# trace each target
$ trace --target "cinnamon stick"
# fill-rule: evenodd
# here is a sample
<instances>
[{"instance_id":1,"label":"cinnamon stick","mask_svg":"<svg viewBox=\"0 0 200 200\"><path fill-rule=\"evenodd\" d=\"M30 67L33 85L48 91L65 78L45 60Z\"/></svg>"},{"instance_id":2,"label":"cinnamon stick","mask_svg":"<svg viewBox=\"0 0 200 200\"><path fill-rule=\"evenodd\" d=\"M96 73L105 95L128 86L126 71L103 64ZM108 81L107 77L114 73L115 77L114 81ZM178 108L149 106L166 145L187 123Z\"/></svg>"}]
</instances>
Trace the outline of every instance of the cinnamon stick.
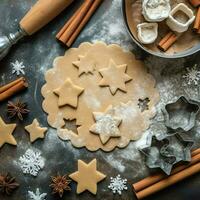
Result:
<instances>
[{"instance_id":1,"label":"cinnamon stick","mask_svg":"<svg viewBox=\"0 0 200 200\"><path fill-rule=\"evenodd\" d=\"M197 12L194 24L193 28L196 32L197 31L200 29L200 7L199 7Z\"/></svg>"},{"instance_id":2,"label":"cinnamon stick","mask_svg":"<svg viewBox=\"0 0 200 200\"><path fill-rule=\"evenodd\" d=\"M156 174L143 179L143 180L140 181L134 184L133 185L134 191L137 192L138 192L154 184L167 177L165 174L161 173L157 174ZM199 162L200 162L200 148L192 152L192 158L190 163L188 164L180 165L174 168L172 171L171 175L172 175L182 170L186 169L186 168Z\"/></svg>"},{"instance_id":3,"label":"cinnamon stick","mask_svg":"<svg viewBox=\"0 0 200 200\"><path fill-rule=\"evenodd\" d=\"M91 6L94 0L86 0L83 5L81 9L77 15L78 16L75 16L74 20L71 22L67 28L67 30L63 33L59 39L61 41L64 43L65 43L69 40L71 36L77 28L81 22Z\"/></svg>"},{"instance_id":4,"label":"cinnamon stick","mask_svg":"<svg viewBox=\"0 0 200 200\"><path fill-rule=\"evenodd\" d=\"M0 87L0 93L1 93L7 90L21 81L25 80L24 77L22 77L4 86Z\"/></svg>"},{"instance_id":5,"label":"cinnamon stick","mask_svg":"<svg viewBox=\"0 0 200 200\"><path fill-rule=\"evenodd\" d=\"M83 28L89 20L94 13L95 11L99 6L102 2L104 0L95 0L91 7L90 8L88 12L83 19L79 26L72 35L71 37L66 43L66 44L69 48L73 43Z\"/></svg>"},{"instance_id":6,"label":"cinnamon stick","mask_svg":"<svg viewBox=\"0 0 200 200\"><path fill-rule=\"evenodd\" d=\"M24 78L21 78L8 84L0 88L0 91L2 91L0 94L0 102L3 101L17 93L27 88L28 87L28 83L26 82Z\"/></svg>"},{"instance_id":7,"label":"cinnamon stick","mask_svg":"<svg viewBox=\"0 0 200 200\"><path fill-rule=\"evenodd\" d=\"M74 14L69 20L62 28L58 33L56 36L57 39L59 39L67 29L69 26L77 16L81 9L82 9L83 5L81 5L81 6Z\"/></svg>"},{"instance_id":8,"label":"cinnamon stick","mask_svg":"<svg viewBox=\"0 0 200 200\"><path fill-rule=\"evenodd\" d=\"M170 32L159 42L158 47L159 49L165 52L166 51L175 43L178 38L176 34L172 32Z\"/></svg>"},{"instance_id":9,"label":"cinnamon stick","mask_svg":"<svg viewBox=\"0 0 200 200\"><path fill-rule=\"evenodd\" d=\"M82 5L69 20L63 27L56 36L56 38L65 44L69 47L70 47L77 37L83 28L89 20L95 11L103 0L85 0L85 1Z\"/></svg>"},{"instance_id":10,"label":"cinnamon stick","mask_svg":"<svg viewBox=\"0 0 200 200\"><path fill-rule=\"evenodd\" d=\"M199 6L200 4L200 0L190 0L190 3L195 7Z\"/></svg>"},{"instance_id":11,"label":"cinnamon stick","mask_svg":"<svg viewBox=\"0 0 200 200\"><path fill-rule=\"evenodd\" d=\"M156 183L145 189L140 191L141 192L136 193L136 195L139 200L144 198L157 192L174 184L182 180L187 178L200 171L200 162L198 163L193 165L187 168L186 169L179 172L166 178L162 180L157 183Z\"/></svg>"}]
</instances>

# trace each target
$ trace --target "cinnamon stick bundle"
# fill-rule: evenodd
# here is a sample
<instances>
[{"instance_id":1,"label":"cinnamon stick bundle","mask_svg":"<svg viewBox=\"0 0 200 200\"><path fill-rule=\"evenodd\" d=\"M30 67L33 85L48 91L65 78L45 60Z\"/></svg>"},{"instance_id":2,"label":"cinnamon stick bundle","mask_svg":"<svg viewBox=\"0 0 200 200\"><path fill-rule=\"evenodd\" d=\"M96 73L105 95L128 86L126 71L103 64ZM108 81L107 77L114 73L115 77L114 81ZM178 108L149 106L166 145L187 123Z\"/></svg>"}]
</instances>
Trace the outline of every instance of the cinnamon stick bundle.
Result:
<instances>
[{"instance_id":1,"label":"cinnamon stick bundle","mask_svg":"<svg viewBox=\"0 0 200 200\"><path fill-rule=\"evenodd\" d=\"M22 77L12 82L1 87L0 88L0 102L4 101L5 100L19 92L27 88L28 87L28 83L26 81L24 77Z\"/></svg>"},{"instance_id":2,"label":"cinnamon stick bundle","mask_svg":"<svg viewBox=\"0 0 200 200\"><path fill-rule=\"evenodd\" d=\"M142 199L163 189L167 187L192 175L200 171L200 148L196 150L192 152L192 159L190 163L188 164L180 165L175 168L172 170L172 174L169 176L164 175L163 173L161 174L156 174L146 178L132 185L138 199Z\"/></svg>"},{"instance_id":3,"label":"cinnamon stick bundle","mask_svg":"<svg viewBox=\"0 0 200 200\"><path fill-rule=\"evenodd\" d=\"M89 20L95 11L103 0L85 0L83 4L81 6L69 20L63 27L56 36L57 39L68 46L69 47L71 46L76 39L79 34L83 28Z\"/></svg>"},{"instance_id":4,"label":"cinnamon stick bundle","mask_svg":"<svg viewBox=\"0 0 200 200\"><path fill-rule=\"evenodd\" d=\"M170 32L164 37L163 38L160 42L159 41L158 47L160 50L165 52L166 51L177 41L178 37L175 33L171 32Z\"/></svg>"}]
</instances>

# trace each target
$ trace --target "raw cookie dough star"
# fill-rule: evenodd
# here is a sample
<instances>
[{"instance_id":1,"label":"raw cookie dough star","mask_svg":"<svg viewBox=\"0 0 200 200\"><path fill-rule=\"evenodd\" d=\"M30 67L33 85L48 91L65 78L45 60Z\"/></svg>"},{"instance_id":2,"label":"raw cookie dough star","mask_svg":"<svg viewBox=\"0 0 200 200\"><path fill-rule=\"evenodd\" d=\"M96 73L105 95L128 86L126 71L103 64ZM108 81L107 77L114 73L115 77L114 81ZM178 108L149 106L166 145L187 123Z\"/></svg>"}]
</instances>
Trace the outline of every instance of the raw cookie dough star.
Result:
<instances>
[{"instance_id":1,"label":"raw cookie dough star","mask_svg":"<svg viewBox=\"0 0 200 200\"><path fill-rule=\"evenodd\" d=\"M126 87L125 83L133 79L128 75L126 73L127 66L126 64L122 65L116 65L112 59L110 59L108 68L104 68L99 70L100 75L101 74L103 78L100 82L99 85L102 86L109 86L110 90L113 96L115 94L118 89L119 89L122 91L126 92Z\"/></svg>"},{"instance_id":2,"label":"raw cookie dough star","mask_svg":"<svg viewBox=\"0 0 200 200\"><path fill-rule=\"evenodd\" d=\"M16 127L16 124L5 124L5 123L0 116L0 148L6 143L14 145L17 145L17 143L15 139L12 134Z\"/></svg>"},{"instance_id":3,"label":"raw cookie dough star","mask_svg":"<svg viewBox=\"0 0 200 200\"><path fill-rule=\"evenodd\" d=\"M73 65L79 69L79 76L80 76L85 73L86 74L91 73L92 75L95 68L95 63L93 59L88 56L88 54L87 54L84 56L81 55L77 57L79 57L79 61L73 62Z\"/></svg>"},{"instance_id":4,"label":"raw cookie dough star","mask_svg":"<svg viewBox=\"0 0 200 200\"><path fill-rule=\"evenodd\" d=\"M111 107L113 106L109 106L104 113L98 112L93 112L93 113L96 123L94 124L90 127L90 131L93 133L98 134L101 140L102 144L106 144L112 136L113 137L120 137L121 135L119 128L118 128L122 120L119 118L111 115L108 111L113 108Z\"/></svg>"},{"instance_id":5,"label":"raw cookie dough star","mask_svg":"<svg viewBox=\"0 0 200 200\"><path fill-rule=\"evenodd\" d=\"M101 181L106 178L106 176L97 170L97 161L98 160L94 159L88 164L80 160L78 160L78 171L69 175L69 177L78 183L77 188L77 194L79 194L87 190L93 194L96 194L97 192L97 183Z\"/></svg>"},{"instance_id":6,"label":"raw cookie dough star","mask_svg":"<svg viewBox=\"0 0 200 200\"><path fill-rule=\"evenodd\" d=\"M37 119L34 119L32 123L32 124L29 125L25 127L25 129L30 135L30 139L31 143L32 143L38 139L40 138L44 138L45 133L47 130L47 128L44 128L40 127L39 123Z\"/></svg>"},{"instance_id":7,"label":"raw cookie dough star","mask_svg":"<svg viewBox=\"0 0 200 200\"><path fill-rule=\"evenodd\" d=\"M78 103L78 98L80 94L84 91L84 88L79 87L78 85L74 85L69 77L62 86L55 90L54 91L55 94L59 96L58 105L59 107L67 105L69 105L75 108L77 107Z\"/></svg>"}]
</instances>

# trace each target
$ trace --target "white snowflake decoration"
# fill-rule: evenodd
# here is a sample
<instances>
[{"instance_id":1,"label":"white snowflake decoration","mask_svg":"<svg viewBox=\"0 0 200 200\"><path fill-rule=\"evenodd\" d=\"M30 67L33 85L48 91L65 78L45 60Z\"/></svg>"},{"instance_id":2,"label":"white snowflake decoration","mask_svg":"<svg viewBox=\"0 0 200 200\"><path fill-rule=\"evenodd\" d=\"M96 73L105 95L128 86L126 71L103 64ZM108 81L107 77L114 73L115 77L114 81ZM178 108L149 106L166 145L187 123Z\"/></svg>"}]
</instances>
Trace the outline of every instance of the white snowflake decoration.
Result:
<instances>
[{"instance_id":1,"label":"white snowflake decoration","mask_svg":"<svg viewBox=\"0 0 200 200\"><path fill-rule=\"evenodd\" d=\"M187 82L188 85L195 84L193 85L198 85L198 84L200 80L200 71L198 71L197 67L198 67L196 63L192 68L186 68L187 72L187 74L183 75L183 78L185 78Z\"/></svg>"},{"instance_id":2,"label":"white snowflake decoration","mask_svg":"<svg viewBox=\"0 0 200 200\"><path fill-rule=\"evenodd\" d=\"M39 188L37 188L35 193L31 191L28 191L28 195L31 200L45 200L47 195L47 193L42 193L41 195Z\"/></svg>"},{"instance_id":3,"label":"white snowflake decoration","mask_svg":"<svg viewBox=\"0 0 200 200\"><path fill-rule=\"evenodd\" d=\"M19 160L21 168L24 174L30 174L34 176L37 176L38 172L44 167L45 161L44 163L44 159L45 158L41 157L41 153L38 151L34 151L30 149L28 149L23 156L20 157Z\"/></svg>"},{"instance_id":4,"label":"white snowflake decoration","mask_svg":"<svg viewBox=\"0 0 200 200\"><path fill-rule=\"evenodd\" d=\"M25 75L23 74L25 74L24 70L25 66L24 66L23 62L19 62L17 59L14 63L11 63L12 67L13 67L12 70L12 74L15 74L16 72L17 76L21 74Z\"/></svg>"},{"instance_id":5,"label":"white snowflake decoration","mask_svg":"<svg viewBox=\"0 0 200 200\"><path fill-rule=\"evenodd\" d=\"M110 180L111 180L110 182L110 186L109 184L108 188L111 189L114 194L117 193L120 195L121 195L123 190L127 190L128 189L126 185L127 181L127 179L123 179L119 176L121 175L117 175L115 178L111 177Z\"/></svg>"}]
</instances>

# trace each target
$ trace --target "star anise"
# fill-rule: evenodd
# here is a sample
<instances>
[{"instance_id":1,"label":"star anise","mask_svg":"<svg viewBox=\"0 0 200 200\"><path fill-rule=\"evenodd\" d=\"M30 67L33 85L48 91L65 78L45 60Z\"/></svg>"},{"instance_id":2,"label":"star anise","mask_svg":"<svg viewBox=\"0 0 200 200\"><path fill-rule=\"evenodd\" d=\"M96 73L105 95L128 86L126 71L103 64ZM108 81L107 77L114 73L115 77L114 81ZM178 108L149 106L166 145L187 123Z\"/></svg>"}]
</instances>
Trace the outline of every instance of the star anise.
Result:
<instances>
[{"instance_id":1,"label":"star anise","mask_svg":"<svg viewBox=\"0 0 200 200\"><path fill-rule=\"evenodd\" d=\"M10 176L11 175L7 174L5 175L0 175L0 193L6 194L9 195L13 192L13 190L17 188L19 185L15 180L15 178Z\"/></svg>"},{"instance_id":2,"label":"star anise","mask_svg":"<svg viewBox=\"0 0 200 200\"><path fill-rule=\"evenodd\" d=\"M7 107L7 112L10 118L16 117L16 116L22 121L23 119L23 115L28 114L30 112L27 108L27 104L22 102L19 100L15 103L14 103L10 101L8 102Z\"/></svg>"},{"instance_id":3,"label":"star anise","mask_svg":"<svg viewBox=\"0 0 200 200\"><path fill-rule=\"evenodd\" d=\"M53 190L53 194L54 194L58 193L61 199L64 193L64 191L70 191L71 189L69 185L71 181L67 178L67 175L62 176L58 174L57 176L53 177L51 177L52 181L52 184L50 184L50 188L51 186Z\"/></svg>"}]
</instances>

